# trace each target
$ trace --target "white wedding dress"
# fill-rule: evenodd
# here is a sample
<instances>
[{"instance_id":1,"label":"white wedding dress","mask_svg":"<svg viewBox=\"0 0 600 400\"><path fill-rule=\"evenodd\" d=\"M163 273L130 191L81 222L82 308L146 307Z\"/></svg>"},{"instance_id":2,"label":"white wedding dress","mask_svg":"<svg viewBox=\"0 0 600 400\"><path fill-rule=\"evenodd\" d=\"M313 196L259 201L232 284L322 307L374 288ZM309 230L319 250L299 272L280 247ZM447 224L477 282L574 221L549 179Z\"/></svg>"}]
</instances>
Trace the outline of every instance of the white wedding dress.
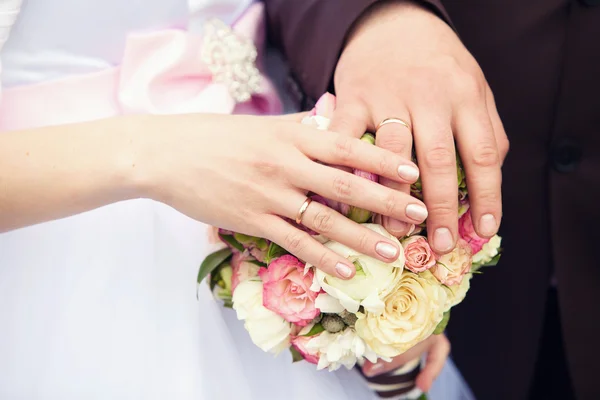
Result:
<instances>
[{"instance_id":1,"label":"white wedding dress","mask_svg":"<svg viewBox=\"0 0 600 400\"><path fill-rule=\"evenodd\" d=\"M288 353L275 358L255 347L232 310L221 308L203 284L196 299L196 277L198 266L207 252L206 227L161 204L147 200L135 200L116 204L76 216L14 231L0 235L0 399L92 399L301 400L316 399L339 400L375 398L355 371L318 372L308 363L292 363ZM230 23L249 5L250 0L171 0L25 0L2 52L2 78L4 87L36 83L77 73L87 73L107 68L120 59L124 38L132 31L176 26L196 29L209 17L216 16ZM12 21L10 15L0 17L1 40ZM18 0L2 0L2 6Z\"/></svg>"}]
</instances>

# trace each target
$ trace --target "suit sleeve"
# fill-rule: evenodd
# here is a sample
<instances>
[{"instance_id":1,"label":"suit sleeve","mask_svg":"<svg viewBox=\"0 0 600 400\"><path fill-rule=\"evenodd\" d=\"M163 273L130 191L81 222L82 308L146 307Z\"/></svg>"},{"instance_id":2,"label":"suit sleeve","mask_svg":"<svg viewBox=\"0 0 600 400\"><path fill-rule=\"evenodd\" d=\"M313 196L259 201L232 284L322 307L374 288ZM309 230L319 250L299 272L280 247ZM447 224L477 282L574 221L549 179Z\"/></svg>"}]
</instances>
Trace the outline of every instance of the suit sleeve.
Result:
<instances>
[{"instance_id":1,"label":"suit sleeve","mask_svg":"<svg viewBox=\"0 0 600 400\"><path fill-rule=\"evenodd\" d=\"M330 87L336 64L347 36L355 21L373 5L384 0L264 0L266 7L269 27L269 35L271 42L281 50L289 63L293 77L303 93L314 101ZM440 0L411 0L420 2L430 8L449 24L450 20Z\"/></svg>"}]
</instances>

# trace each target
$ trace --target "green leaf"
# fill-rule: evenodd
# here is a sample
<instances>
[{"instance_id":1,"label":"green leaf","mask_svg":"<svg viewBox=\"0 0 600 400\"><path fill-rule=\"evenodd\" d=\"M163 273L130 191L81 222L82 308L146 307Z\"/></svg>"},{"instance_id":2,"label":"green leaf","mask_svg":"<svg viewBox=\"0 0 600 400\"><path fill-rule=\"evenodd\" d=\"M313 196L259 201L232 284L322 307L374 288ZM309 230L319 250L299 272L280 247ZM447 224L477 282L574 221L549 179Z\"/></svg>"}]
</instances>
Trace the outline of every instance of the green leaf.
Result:
<instances>
[{"instance_id":1,"label":"green leaf","mask_svg":"<svg viewBox=\"0 0 600 400\"><path fill-rule=\"evenodd\" d=\"M421 396L418 397L417 400L428 400L428 398L426 394L427 393L422 393Z\"/></svg>"},{"instance_id":2,"label":"green leaf","mask_svg":"<svg viewBox=\"0 0 600 400\"><path fill-rule=\"evenodd\" d=\"M289 254L287 251L280 246L273 242L270 245L265 258L265 261L267 265L269 264L275 259L284 255Z\"/></svg>"},{"instance_id":3,"label":"green leaf","mask_svg":"<svg viewBox=\"0 0 600 400\"><path fill-rule=\"evenodd\" d=\"M326 329L319 323L318 323L314 325L307 334L303 335L308 337L316 335L324 331Z\"/></svg>"},{"instance_id":4,"label":"green leaf","mask_svg":"<svg viewBox=\"0 0 600 400\"><path fill-rule=\"evenodd\" d=\"M225 300L223 304L224 307L232 309L233 308L233 304L232 300Z\"/></svg>"},{"instance_id":5,"label":"green leaf","mask_svg":"<svg viewBox=\"0 0 600 400\"><path fill-rule=\"evenodd\" d=\"M434 331L433 334L442 334L445 330L448 324L450 317L450 310L446 311L448 312L445 312L442 319Z\"/></svg>"},{"instance_id":6,"label":"green leaf","mask_svg":"<svg viewBox=\"0 0 600 400\"><path fill-rule=\"evenodd\" d=\"M256 265L260 267L265 267L266 269L267 265L268 264L259 261L257 260L251 260L247 261L249 262Z\"/></svg>"},{"instance_id":7,"label":"green leaf","mask_svg":"<svg viewBox=\"0 0 600 400\"><path fill-rule=\"evenodd\" d=\"M497 266L498 263L500 259L502 254L500 253L501 249L500 249L499 253L489 262L485 264L486 267L490 267Z\"/></svg>"},{"instance_id":8,"label":"green leaf","mask_svg":"<svg viewBox=\"0 0 600 400\"><path fill-rule=\"evenodd\" d=\"M473 264L471 269L472 273L482 273L478 270L485 267L492 267L497 266L501 256L500 249L498 254L488 262L483 264Z\"/></svg>"},{"instance_id":9,"label":"green leaf","mask_svg":"<svg viewBox=\"0 0 600 400\"><path fill-rule=\"evenodd\" d=\"M304 359L300 353L292 346L289 349L292 355L292 362L296 362L304 360Z\"/></svg>"},{"instance_id":10,"label":"green leaf","mask_svg":"<svg viewBox=\"0 0 600 400\"><path fill-rule=\"evenodd\" d=\"M232 247L241 252L243 252L244 248L242 244L241 244L235 239L233 235L219 235L221 239Z\"/></svg>"},{"instance_id":11,"label":"green leaf","mask_svg":"<svg viewBox=\"0 0 600 400\"><path fill-rule=\"evenodd\" d=\"M197 283L200 284L204 279L208 275L223 263L232 255L232 250L229 248L225 248L211 254L205 258L200 267L197 278Z\"/></svg>"}]
</instances>

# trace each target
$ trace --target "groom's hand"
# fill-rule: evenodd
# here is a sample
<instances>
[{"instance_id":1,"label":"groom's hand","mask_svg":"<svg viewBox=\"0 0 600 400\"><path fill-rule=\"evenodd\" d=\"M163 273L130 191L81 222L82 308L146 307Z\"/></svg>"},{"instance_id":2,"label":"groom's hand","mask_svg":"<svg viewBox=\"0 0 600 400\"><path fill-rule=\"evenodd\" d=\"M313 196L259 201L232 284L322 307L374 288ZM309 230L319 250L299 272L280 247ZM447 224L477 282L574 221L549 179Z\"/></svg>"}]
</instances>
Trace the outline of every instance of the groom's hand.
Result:
<instances>
[{"instance_id":1,"label":"groom's hand","mask_svg":"<svg viewBox=\"0 0 600 400\"><path fill-rule=\"evenodd\" d=\"M429 392L434 381L440 374L445 364L450 352L450 343L444 334L439 335L433 335L415 346L403 354L395 358L390 362L379 361L374 364L367 361L362 368L364 374L369 377L372 377L393 371L401 367L405 364L411 361L426 355L425 361L425 365L419 373L416 379L416 386L424 392Z\"/></svg>"},{"instance_id":2,"label":"groom's hand","mask_svg":"<svg viewBox=\"0 0 600 400\"><path fill-rule=\"evenodd\" d=\"M455 139L466 171L473 219L477 233L483 237L491 237L496 233L502 216L501 201L501 164L508 150L508 141L496 108L492 93L478 64L448 25L428 10L409 1L388 1L378 3L359 19L349 37L336 68L334 82L338 103L330 129L359 137L367 130L374 131L378 124L386 118L399 118L406 122L410 128L394 123L385 125L378 130L376 138L378 145L410 158L414 139L423 187L425 203L429 212L427 226L434 250L438 253L445 253L453 249L457 238L458 205ZM405 235L409 225L386 218L383 223L389 231L398 236ZM384 181L386 185L407 193L410 186Z\"/></svg>"}]
</instances>

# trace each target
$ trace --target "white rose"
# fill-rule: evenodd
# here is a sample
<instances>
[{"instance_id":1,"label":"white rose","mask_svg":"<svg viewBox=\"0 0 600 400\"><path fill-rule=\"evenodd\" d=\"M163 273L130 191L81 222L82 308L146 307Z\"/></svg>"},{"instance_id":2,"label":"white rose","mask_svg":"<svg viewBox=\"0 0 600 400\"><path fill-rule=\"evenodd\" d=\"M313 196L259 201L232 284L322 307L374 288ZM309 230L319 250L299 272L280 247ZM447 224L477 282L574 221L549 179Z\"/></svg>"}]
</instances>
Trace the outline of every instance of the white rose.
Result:
<instances>
[{"instance_id":1,"label":"white rose","mask_svg":"<svg viewBox=\"0 0 600 400\"><path fill-rule=\"evenodd\" d=\"M386 357L396 357L431 335L443 317L447 296L444 289L428 271L420 274L415 274L406 270L395 288L385 299L385 307L383 312L379 315L368 312L364 314L359 313L355 328L358 334L378 355Z\"/></svg>"},{"instance_id":2,"label":"white rose","mask_svg":"<svg viewBox=\"0 0 600 400\"><path fill-rule=\"evenodd\" d=\"M257 279L250 279L239 283L233 295L233 308L236 312L239 320L245 320L245 327L254 343L265 352L271 352L276 354L289 347L290 343L291 325L281 317L263 306L263 282Z\"/></svg>"},{"instance_id":3,"label":"white rose","mask_svg":"<svg viewBox=\"0 0 600 400\"><path fill-rule=\"evenodd\" d=\"M482 265L489 263L498 253L501 245L501 237L495 234L488 242L484 244L481 250L473 256L473 264Z\"/></svg>"},{"instance_id":4,"label":"white rose","mask_svg":"<svg viewBox=\"0 0 600 400\"><path fill-rule=\"evenodd\" d=\"M312 354L319 354L319 360L316 368L319 370L327 368L331 371L337 370L342 365L349 369L353 368L358 360L362 362L365 358L374 363L377 361L377 356L373 350L369 348L365 342L350 328L346 328L343 332L333 333L325 331L309 340L304 347Z\"/></svg>"},{"instance_id":5,"label":"white rose","mask_svg":"<svg viewBox=\"0 0 600 400\"><path fill-rule=\"evenodd\" d=\"M326 292L317 298L316 306L325 312L339 312L345 310L355 314L362 305L366 310L375 313L381 313L384 306L383 299L397 283L401 277L405 261L404 251L399 241L385 230L381 225L371 224L362 224L368 228L383 235L397 244L400 256L397 260L391 263L387 263L359 253L339 243L330 240L324 245L357 265L357 274L351 280L343 280L327 274L320 270L316 269L311 290L318 292L322 289ZM310 268L311 264L307 264L306 269Z\"/></svg>"}]
</instances>

